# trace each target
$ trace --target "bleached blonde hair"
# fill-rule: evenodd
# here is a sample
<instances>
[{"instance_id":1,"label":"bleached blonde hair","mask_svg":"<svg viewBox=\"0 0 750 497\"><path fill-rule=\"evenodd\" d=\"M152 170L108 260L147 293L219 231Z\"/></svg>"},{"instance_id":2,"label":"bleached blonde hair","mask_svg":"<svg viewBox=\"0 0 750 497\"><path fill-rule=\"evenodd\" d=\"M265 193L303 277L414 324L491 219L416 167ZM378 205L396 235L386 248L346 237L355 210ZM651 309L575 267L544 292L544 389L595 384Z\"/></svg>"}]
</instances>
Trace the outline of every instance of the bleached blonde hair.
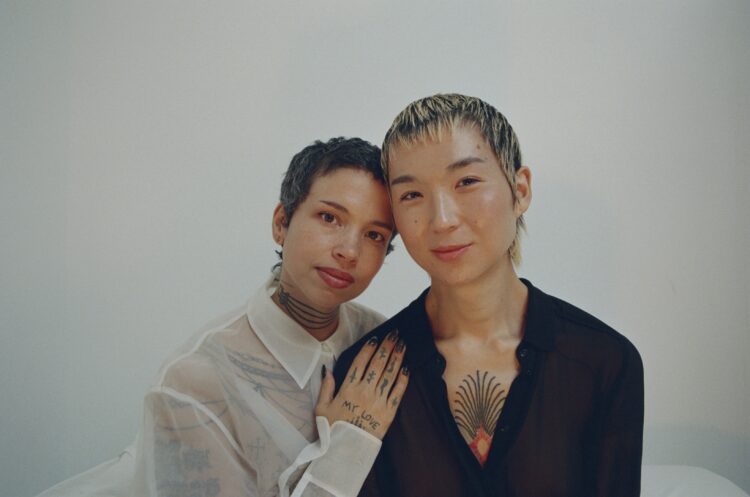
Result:
<instances>
[{"instance_id":1,"label":"bleached blonde hair","mask_svg":"<svg viewBox=\"0 0 750 497\"><path fill-rule=\"evenodd\" d=\"M492 149L511 188L513 201L517 201L515 173L522 165L520 146L516 134L505 117L491 105L478 98L457 94L438 94L412 102L398 114L386 134L382 145L381 164L386 181L388 181L389 164L394 146L407 145L427 140L440 141L444 132L449 132L459 126L474 126L478 129ZM514 265L518 266L521 261L520 235L525 229L524 217L520 215L516 222L516 231L514 239L509 249L509 254Z\"/></svg>"}]
</instances>

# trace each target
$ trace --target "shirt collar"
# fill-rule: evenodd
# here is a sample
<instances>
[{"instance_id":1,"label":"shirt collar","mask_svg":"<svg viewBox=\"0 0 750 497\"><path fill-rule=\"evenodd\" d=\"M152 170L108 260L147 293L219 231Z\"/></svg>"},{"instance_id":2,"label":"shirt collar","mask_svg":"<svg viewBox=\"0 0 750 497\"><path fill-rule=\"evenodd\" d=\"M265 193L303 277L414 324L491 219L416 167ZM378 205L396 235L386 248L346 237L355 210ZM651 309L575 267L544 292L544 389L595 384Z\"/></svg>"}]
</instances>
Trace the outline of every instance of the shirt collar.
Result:
<instances>
[{"instance_id":1,"label":"shirt collar","mask_svg":"<svg viewBox=\"0 0 750 497\"><path fill-rule=\"evenodd\" d=\"M426 288L422 294L394 317L399 333L407 347L405 361L410 369L414 369L420 366L430 359L439 356L433 339L431 326L425 308L425 300L430 288Z\"/></svg>"},{"instance_id":2,"label":"shirt collar","mask_svg":"<svg viewBox=\"0 0 750 497\"><path fill-rule=\"evenodd\" d=\"M531 284L528 280L521 278L521 281L528 287L528 300L525 320L523 341L544 351L550 351L554 350L554 339L559 321L556 318L556 307L552 298Z\"/></svg>"},{"instance_id":3,"label":"shirt collar","mask_svg":"<svg viewBox=\"0 0 750 497\"><path fill-rule=\"evenodd\" d=\"M430 288L426 288L420 296L398 314L395 318L401 336L405 340L407 347L407 363L412 369L420 366L430 359L438 360L440 356L433 339L431 327L425 306L425 300ZM528 287L528 298L524 328L523 342L544 351L550 351L554 349L554 338L558 321L555 318L555 308L553 299L535 287L527 279L520 279Z\"/></svg>"},{"instance_id":4,"label":"shirt collar","mask_svg":"<svg viewBox=\"0 0 750 497\"><path fill-rule=\"evenodd\" d=\"M331 356L329 361L323 360L332 364L353 340L350 311L346 304L341 304L338 328L329 338L321 342L314 338L301 326L281 310L271 298L278 285L275 272L249 301L247 308L247 318L254 332L284 369L292 376L300 388L304 388L324 354Z\"/></svg>"}]
</instances>

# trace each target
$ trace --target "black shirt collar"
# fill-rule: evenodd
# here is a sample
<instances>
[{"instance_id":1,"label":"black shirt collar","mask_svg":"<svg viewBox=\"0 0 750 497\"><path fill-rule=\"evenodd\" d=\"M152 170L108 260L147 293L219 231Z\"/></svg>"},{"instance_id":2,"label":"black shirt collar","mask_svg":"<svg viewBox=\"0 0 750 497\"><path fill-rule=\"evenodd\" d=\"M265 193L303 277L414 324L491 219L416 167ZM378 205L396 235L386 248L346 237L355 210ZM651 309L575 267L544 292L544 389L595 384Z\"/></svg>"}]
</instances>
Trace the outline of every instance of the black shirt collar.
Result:
<instances>
[{"instance_id":1,"label":"black shirt collar","mask_svg":"<svg viewBox=\"0 0 750 497\"><path fill-rule=\"evenodd\" d=\"M419 367L429 360L437 360L441 357L434 343L431 327L425 306L426 297L429 291L429 286L410 305L400 312L397 318L397 324L400 334L407 346L406 362L409 368L414 369ZM535 287L528 280L520 279L528 288L528 299L522 343L544 351L550 351L554 349L554 336L556 331L555 308L553 299Z\"/></svg>"},{"instance_id":2,"label":"black shirt collar","mask_svg":"<svg viewBox=\"0 0 750 497\"><path fill-rule=\"evenodd\" d=\"M555 317L556 313L556 308L554 300L549 296L531 284L528 280L521 278L521 280L527 287L529 291L525 321L523 341L535 347L544 351L552 351L554 348L554 338L557 331L558 321Z\"/></svg>"}]
</instances>

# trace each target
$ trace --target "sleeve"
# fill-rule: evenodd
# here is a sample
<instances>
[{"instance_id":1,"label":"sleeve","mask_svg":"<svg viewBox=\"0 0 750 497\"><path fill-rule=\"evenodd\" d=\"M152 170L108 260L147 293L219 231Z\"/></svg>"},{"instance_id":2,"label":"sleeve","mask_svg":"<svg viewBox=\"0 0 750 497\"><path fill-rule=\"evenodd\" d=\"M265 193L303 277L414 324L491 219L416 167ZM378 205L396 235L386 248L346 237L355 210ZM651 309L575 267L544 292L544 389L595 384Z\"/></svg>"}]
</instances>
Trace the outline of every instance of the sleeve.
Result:
<instances>
[{"instance_id":1,"label":"sleeve","mask_svg":"<svg viewBox=\"0 0 750 497\"><path fill-rule=\"evenodd\" d=\"M308 497L307 490L312 487L328 489L328 493L323 493L319 495L342 497L357 496L379 497L380 495L374 466L382 444L380 440L357 427L343 421L335 422L329 429L327 420L322 417L316 418L321 444L325 443L326 438L325 434L330 429L330 447L326 453L312 462L296 487L293 497ZM336 363L333 371L337 390L342 383L356 355L371 333L362 338L343 353ZM342 484L341 476L346 476L346 482ZM333 486L331 482L338 482Z\"/></svg>"},{"instance_id":2,"label":"sleeve","mask_svg":"<svg viewBox=\"0 0 750 497\"><path fill-rule=\"evenodd\" d=\"M257 469L245 458L236 441L220 417L223 406L198 402L194 398L168 388L163 388L150 392L145 399L143 424L137 444L136 472L132 490L132 496L172 497L179 495L227 497L260 495L257 486Z\"/></svg>"},{"instance_id":3,"label":"sleeve","mask_svg":"<svg viewBox=\"0 0 750 497\"><path fill-rule=\"evenodd\" d=\"M341 421L335 422L331 427L325 417L317 417L316 422L318 430L319 440L303 449L295 462L279 477L280 496L311 497L315 496L354 497L358 494L374 463L382 444L380 440L354 425ZM338 387L342 382L359 348L356 343L344 352L335 364L334 371L335 383ZM292 473L310 462L293 490L289 483Z\"/></svg>"},{"instance_id":4,"label":"sleeve","mask_svg":"<svg viewBox=\"0 0 750 497\"><path fill-rule=\"evenodd\" d=\"M325 417L316 418L320 439L304 447L295 461L278 479L278 487L273 482L272 489L259 480L270 477L245 457L243 451L222 418L225 402L202 403L189 396L168 388L161 388L148 394L145 403L143 429L139 437L136 476L132 490L132 496L172 497L185 495L205 497L267 496L276 495L302 497L356 497L377 455L381 444L377 438L349 423L337 422L330 428ZM303 469L302 477L294 477Z\"/></svg>"},{"instance_id":5,"label":"sleeve","mask_svg":"<svg viewBox=\"0 0 750 497\"><path fill-rule=\"evenodd\" d=\"M310 463L291 493L291 497L309 497L321 495L339 497L355 497L359 492L365 479L370 471L381 447L381 441L365 431L347 422L339 421L330 426L326 418L319 415L316 419L319 437L318 441L305 447L292 465L283 472L279 479L280 496L286 497L290 495L289 481L292 474L305 464Z\"/></svg>"},{"instance_id":6,"label":"sleeve","mask_svg":"<svg viewBox=\"0 0 750 497\"><path fill-rule=\"evenodd\" d=\"M595 493L596 497L636 497L640 495L644 412L644 377L643 366L640 356L634 346L628 341L626 351L621 362L621 368L614 381L610 390L605 396L601 433L596 456L598 461L596 474Z\"/></svg>"}]
</instances>

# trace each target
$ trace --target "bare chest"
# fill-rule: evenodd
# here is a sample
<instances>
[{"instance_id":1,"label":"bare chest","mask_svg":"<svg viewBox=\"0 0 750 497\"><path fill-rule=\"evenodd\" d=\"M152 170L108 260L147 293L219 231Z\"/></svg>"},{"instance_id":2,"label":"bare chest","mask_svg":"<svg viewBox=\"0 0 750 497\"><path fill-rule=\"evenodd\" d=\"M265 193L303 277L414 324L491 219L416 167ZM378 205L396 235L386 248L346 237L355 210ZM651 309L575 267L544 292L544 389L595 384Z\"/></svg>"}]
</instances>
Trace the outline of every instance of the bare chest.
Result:
<instances>
[{"instance_id":1,"label":"bare chest","mask_svg":"<svg viewBox=\"0 0 750 497\"><path fill-rule=\"evenodd\" d=\"M519 366L513 351L506 353L488 353L468 358L454 357L452 361L450 356L446 357L446 369L443 377L446 384L449 405L456 424L465 441L481 465L484 466L488 456L498 419L502 413L511 384L518 374Z\"/></svg>"}]
</instances>

